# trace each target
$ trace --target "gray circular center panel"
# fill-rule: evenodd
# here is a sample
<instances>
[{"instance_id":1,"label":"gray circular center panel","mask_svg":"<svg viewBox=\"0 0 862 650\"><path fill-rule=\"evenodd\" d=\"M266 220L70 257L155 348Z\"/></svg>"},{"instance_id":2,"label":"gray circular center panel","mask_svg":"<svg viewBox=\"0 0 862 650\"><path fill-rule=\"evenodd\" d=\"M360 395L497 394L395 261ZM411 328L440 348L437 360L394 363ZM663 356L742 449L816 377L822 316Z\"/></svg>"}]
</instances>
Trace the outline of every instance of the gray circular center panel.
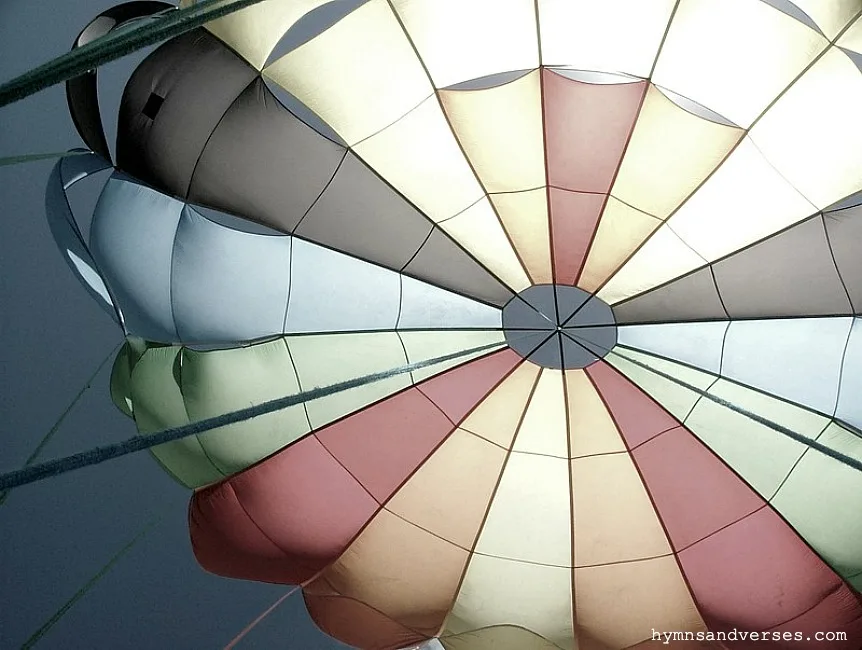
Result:
<instances>
[{"instance_id":1,"label":"gray circular center panel","mask_svg":"<svg viewBox=\"0 0 862 650\"><path fill-rule=\"evenodd\" d=\"M546 284L532 286L523 291L505 305L502 315L506 341L510 348L523 357L542 367L558 369L570 369L583 368L604 357L617 343L617 327L611 308L601 300L587 292L572 286Z\"/></svg>"}]
</instances>

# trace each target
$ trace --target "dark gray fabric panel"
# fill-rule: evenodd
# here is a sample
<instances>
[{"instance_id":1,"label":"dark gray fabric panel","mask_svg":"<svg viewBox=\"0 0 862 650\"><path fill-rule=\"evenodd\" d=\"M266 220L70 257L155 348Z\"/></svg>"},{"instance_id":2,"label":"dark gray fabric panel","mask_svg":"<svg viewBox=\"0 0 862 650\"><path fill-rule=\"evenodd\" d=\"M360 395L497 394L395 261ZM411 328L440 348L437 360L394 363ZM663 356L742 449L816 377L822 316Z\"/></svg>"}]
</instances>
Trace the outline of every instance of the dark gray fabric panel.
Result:
<instances>
[{"instance_id":1,"label":"dark gray fabric panel","mask_svg":"<svg viewBox=\"0 0 862 650\"><path fill-rule=\"evenodd\" d=\"M824 215L825 226L838 270L852 302L854 315L862 314L862 204L857 206Z\"/></svg>"},{"instance_id":2,"label":"dark gray fabric panel","mask_svg":"<svg viewBox=\"0 0 862 650\"><path fill-rule=\"evenodd\" d=\"M816 216L714 264L714 272L720 295L731 318L759 318L850 314L851 307L834 264L821 217Z\"/></svg>"},{"instance_id":3,"label":"dark gray fabric panel","mask_svg":"<svg viewBox=\"0 0 862 650\"><path fill-rule=\"evenodd\" d=\"M404 267L404 272L408 275L435 285L499 307L505 305L515 293L485 269L438 228L434 228L428 239L413 259Z\"/></svg>"},{"instance_id":4,"label":"dark gray fabric panel","mask_svg":"<svg viewBox=\"0 0 862 650\"><path fill-rule=\"evenodd\" d=\"M189 200L235 214L284 232L291 232L330 182L346 150L327 139L299 120L279 103L259 76L245 89L227 111L208 141L195 170L189 191Z\"/></svg>"},{"instance_id":5,"label":"dark gray fabric panel","mask_svg":"<svg viewBox=\"0 0 862 650\"><path fill-rule=\"evenodd\" d=\"M679 279L611 307L618 324L624 324L722 319L726 317L709 268L705 267Z\"/></svg>"},{"instance_id":6,"label":"dark gray fabric panel","mask_svg":"<svg viewBox=\"0 0 862 650\"><path fill-rule=\"evenodd\" d=\"M348 153L332 181L296 229L297 235L350 254L399 271L417 252L427 238L433 226L430 221L392 189L352 153Z\"/></svg>"},{"instance_id":7,"label":"dark gray fabric panel","mask_svg":"<svg viewBox=\"0 0 862 650\"><path fill-rule=\"evenodd\" d=\"M166 193L185 198L195 166L208 139L227 110L241 92L258 75L255 70L204 29L197 29L165 43L143 61L127 83L120 106L117 141L118 168Z\"/></svg>"}]
</instances>

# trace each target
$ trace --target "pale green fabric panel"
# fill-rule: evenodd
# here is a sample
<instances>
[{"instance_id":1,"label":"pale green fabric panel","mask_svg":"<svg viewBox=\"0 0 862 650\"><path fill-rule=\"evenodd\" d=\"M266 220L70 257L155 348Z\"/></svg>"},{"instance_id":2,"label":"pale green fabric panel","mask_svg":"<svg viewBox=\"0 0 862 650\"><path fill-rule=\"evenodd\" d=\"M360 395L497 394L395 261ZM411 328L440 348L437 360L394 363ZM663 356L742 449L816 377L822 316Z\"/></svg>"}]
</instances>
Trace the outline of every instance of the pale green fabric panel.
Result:
<instances>
[{"instance_id":1,"label":"pale green fabric panel","mask_svg":"<svg viewBox=\"0 0 862 650\"><path fill-rule=\"evenodd\" d=\"M318 387L322 387L372 374L400 368L408 363L404 348L397 333L392 332L307 335L288 337L287 343L297 371L301 388L305 391ZM344 416L352 413L411 385L409 372L308 402L306 406L312 428L316 429Z\"/></svg>"},{"instance_id":2,"label":"pale green fabric panel","mask_svg":"<svg viewBox=\"0 0 862 650\"><path fill-rule=\"evenodd\" d=\"M410 364L415 363L463 351L468 349L496 343L504 344L505 336L502 330L465 330L461 331L437 330L435 331L409 331L400 333ZM411 373L412 381L416 383L481 356L489 354L492 350L485 350L417 370Z\"/></svg>"},{"instance_id":3,"label":"pale green fabric panel","mask_svg":"<svg viewBox=\"0 0 862 650\"><path fill-rule=\"evenodd\" d=\"M178 367L180 347L153 347L144 353L133 367L130 378L132 409L136 424L140 433L148 433L188 424L189 420L180 389ZM224 476L207 458L197 436L192 436L153 448L152 453L171 475L188 487L197 487L218 481Z\"/></svg>"},{"instance_id":4,"label":"pale green fabric panel","mask_svg":"<svg viewBox=\"0 0 862 650\"><path fill-rule=\"evenodd\" d=\"M862 473L812 449L806 453L773 499L772 504L827 563L845 578L854 578L857 588L862 585ZM862 461L862 439L833 422L818 438L819 442L848 456Z\"/></svg>"},{"instance_id":5,"label":"pale green fabric panel","mask_svg":"<svg viewBox=\"0 0 862 650\"><path fill-rule=\"evenodd\" d=\"M299 392L299 385L284 339L277 340L253 346L225 350L201 352L186 348L181 354L181 389L189 419L193 422L211 418ZM310 429L302 404L243 422L214 429L198 436L208 458L223 474L233 474L266 457L308 433Z\"/></svg>"}]
</instances>

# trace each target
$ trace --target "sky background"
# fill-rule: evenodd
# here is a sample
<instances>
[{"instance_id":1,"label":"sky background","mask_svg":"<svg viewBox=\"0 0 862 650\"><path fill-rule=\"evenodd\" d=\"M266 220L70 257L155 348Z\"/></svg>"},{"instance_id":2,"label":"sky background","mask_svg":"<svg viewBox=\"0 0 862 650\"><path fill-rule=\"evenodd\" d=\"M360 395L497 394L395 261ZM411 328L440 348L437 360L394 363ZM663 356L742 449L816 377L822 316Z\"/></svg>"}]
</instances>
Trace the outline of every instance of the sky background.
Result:
<instances>
[{"instance_id":1,"label":"sky background","mask_svg":"<svg viewBox=\"0 0 862 650\"><path fill-rule=\"evenodd\" d=\"M173 482L145 452L14 490L0 510L0 648L18 648L74 595L106 562L156 518L159 523L35 646L39 649L117 648L222 649L248 624L287 591L286 587L229 580L208 574L197 566L190 547L186 515L189 491ZM0 472L18 469L105 358L111 358L42 454L43 461L134 436L136 427L112 405L107 387L114 348L122 342L122 332L80 286L53 243L45 217L44 191L54 160L0 167ZM0 83L67 51L83 26L117 0L1 0L0 5ZM0 109L0 157L65 150L83 146L68 115L63 84ZM346 648L320 633L307 615L301 595L295 593L261 623L236 647L317 650ZM125 81L146 53L138 53L102 68L99 77L103 119L112 151L118 104ZM82 181L69 192L80 217L87 221L105 175L94 182Z\"/></svg>"}]
</instances>

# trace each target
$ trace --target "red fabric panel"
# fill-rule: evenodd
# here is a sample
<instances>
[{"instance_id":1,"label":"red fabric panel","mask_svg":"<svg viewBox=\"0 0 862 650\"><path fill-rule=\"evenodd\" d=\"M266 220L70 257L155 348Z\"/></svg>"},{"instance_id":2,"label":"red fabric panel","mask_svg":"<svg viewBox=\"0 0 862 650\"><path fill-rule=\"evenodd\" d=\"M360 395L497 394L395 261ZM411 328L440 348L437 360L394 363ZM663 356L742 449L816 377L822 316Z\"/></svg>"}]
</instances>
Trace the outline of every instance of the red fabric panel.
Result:
<instances>
[{"instance_id":1,"label":"red fabric panel","mask_svg":"<svg viewBox=\"0 0 862 650\"><path fill-rule=\"evenodd\" d=\"M860 610L859 599L846 585L842 585L839 589L830 594L826 599L809 611L797 618L773 629L769 633L778 632L783 636L787 633L802 636L802 641L789 641L783 638L784 643L772 643L772 647L813 649L826 647L830 650L858 650L862 645L862 611ZM827 633L841 631L846 633L846 640L839 640L835 637L822 637L818 641L817 633ZM762 648L762 642L758 648Z\"/></svg>"},{"instance_id":2,"label":"red fabric panel","mask_svg":"<svg viewBox=\"0 0 862 650\"><path fill-rule=\"evenodd\" d=\"M862 607L857 598L850 599L839 595L845 588L843 582L797 535L771 508L764 508L683 551L679 555L681 565L706 623L712 630L768 630L809 612L809 617L799 622L812 629L858 631Z\"/></svg>"},{"instance_id":3,"label":"red fabric panel","mask_svg":"<svg viewBox=\"0 0 862 650\"><path fill-rule=\"evenodd\" d=\"M678 427L654 438L636 449L632 454L664 523L674 550L680 550L766 505L765 501L746 484L701 442L683 427Z\"/></svg>"},{"instance_id":4,"label":"red fabric panel","mask_svg":"<svg viewBox=\"0 0 862 650\"><path fill-rule=\"evenodd\" d=\"M555 283L574 285L583 266L607 196L603 194L588 194L550 188L551 241L552 243Z\"/></svg>"},{"instance_id":5,"label":"red fabric panel","mask_svg":"<svg viewBox=\"0 0 862 650\"><path fill-rule=\"evenodd\" d=\"M308 579L335 560L378 509L378 504L314 437L308 437L274 456L223 482L195 493L190 502L190 536L196 558L203 568L219 575L274 583L297 584Z\"/></svg>"},{"instance_id":6,"label":"red fabric panel","mask_svg":"<svg viewBox=\"0 0 862 650\"><path fill-rule=\"evenodd\" d=\"M326 448L381 502L385 501L454 429L454 425L432 401L416 388L412 388L353 415L320 431L317 436Z\"/></svg>"},{"instance_id":7,"label":"red fabric panel","mask_svg":"<svg viewBox=\"0 0 862 650\"><path fill-rule=\"evenodd\" d=\"M453 423L460 423L489 392L507 376L524 359L508 348L501 351L485 356L418 384L419 389L441 409Z\"/></svg>"},{"instance_id":8,"label":"red fabric panel","mask_svg":"<svg viewBox=\"0 0 862 650\"><path fill-rule=\"evenodd\" d=\"M585 369L608 409L628 448L632 449L661 433L677 426L678 422L650 397L628 379L604 361L599 361Z\"/></svg>"},{"instance_id":9,"label":"red fabric panel","mask_svg":"<svg viewBox=\"0 0 862 650\"><path fill-rule=\"evenodd\" d=\"M638 114L647 85L645 81L620 84L595 84L572 80L547 69L542 69L543 99L548 176L550 185L576 191L605 194L609 192Z\"/></svg>"}]
</instances>

